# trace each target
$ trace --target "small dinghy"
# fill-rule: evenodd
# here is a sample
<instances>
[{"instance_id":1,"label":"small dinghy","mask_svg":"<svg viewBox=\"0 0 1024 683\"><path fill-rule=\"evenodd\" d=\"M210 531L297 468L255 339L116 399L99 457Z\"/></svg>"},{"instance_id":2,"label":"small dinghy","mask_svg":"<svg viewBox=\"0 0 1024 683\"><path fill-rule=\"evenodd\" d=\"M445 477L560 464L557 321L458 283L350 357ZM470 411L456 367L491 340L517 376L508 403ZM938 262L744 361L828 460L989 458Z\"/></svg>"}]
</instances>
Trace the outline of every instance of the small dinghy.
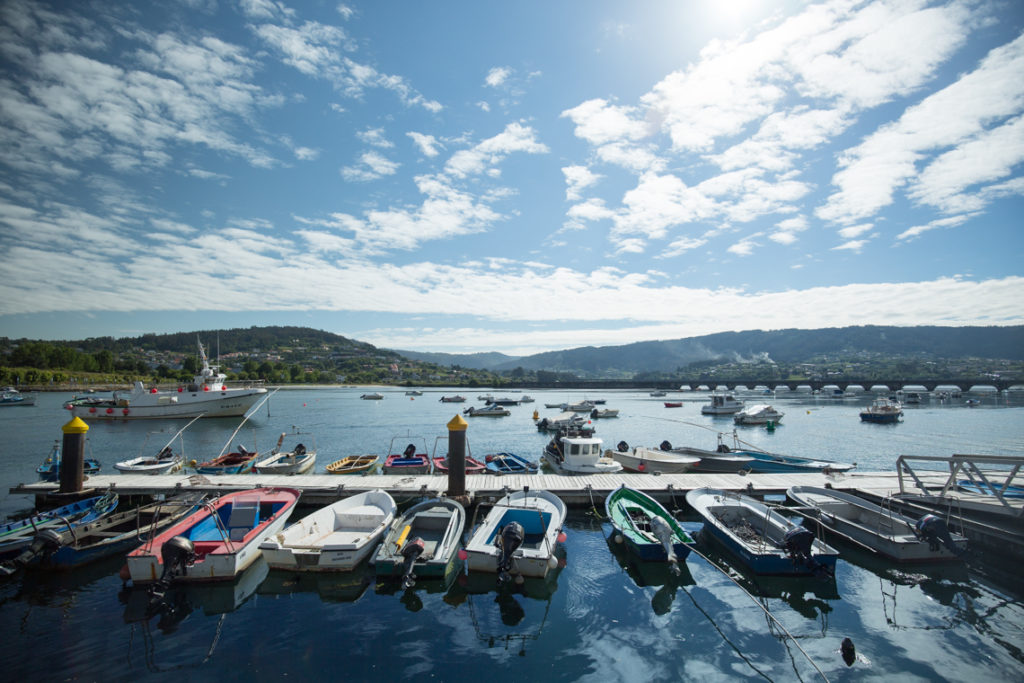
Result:
<instances>
[{"instance_id":1,"label":"small dinghy","mask_svg":"<svg viewBox=\"0 0 1024 683\"><path fill-rule=\"evenodd\" d=\"M473 534L465 548L469 570L497 573L499 583L504 583L513 577L545 577L550 569L558 565L555 555L556 544L560 539L567 509L563 501L548 491L531 491L528 487L522 491L513 492L500 499L488 513L483 522Z\"/></svg>"},{"instance_id":2,"label":"small dinghy","mask_svg":"<svg viewBox=\"0 0 1024 683\"><path fill-rule=\"evenodd\" d=\"M162 449L154 456L140 455L133 459L117 462L114 466L117 470L124 473L157 475L170 474L182 470L184 463L183 446L180 439L184 431L200 417L196 417L190 421L172 437ZM175 441L179 441L179 448L177 453L172 447ZM141 450L145 451L145 443Z\"/></svg>"},{"instance_id":3,"label":"small dinghy","mask_svg":"<svg viewBox=\"0 0 1024 683\"><path fill-rule=\"evenodd\" d=\"M643 492L622 485L607 496L605 503L606 512L613 530L611 536L614 542L623 543L642 560L668 562L676 574L681 573L679 562L684 561L694 543L693 539L673 516L657 501Z\"/></svg>"},{"instance_id":4,"label":"small dinghy","mask_svg":"<svg viewBox=\"0 0 1024 683\"><path fill-rule=\"evenodd\" d=\"M780 575L833 575L838 553L835 549L816 538L813 532L791 521L759 501L741 494L708 488L690 490L686 496L687 503L703 518L703 533L708 533L734 554L755 574Z\"/></svg>"},{"instance_id":5,"label":"small dinghy","mask_svg":"<svg viewBox=\"0 0 1024 683\"><path fill-rule=\"evenodd\" d=\"M310 514L262 542L259 547L270 568L315 572L338 571L351 571L374 550L381 537L390 527L397 513L395 501L389 494L379 488L337 501Z\"/></svg>"},{"instance_id":6,"label":"small dinghy","mask_svg":"<svg viewBox=\"0 0 1024 683\"><path fill-rule=\"evenodd\" d=\"M359 475L367 473L373 470L378 466L379 456L371 454L348 456L328 464L325 469L328 474L349 475Z\"/></svg>"},{"instance_id":7,"label":"small dinghy","mask_svg":"<svg viewBox=\"0 0 1024 683\"><path fill-rule=\"evenodd\" d=\"M497 475L510 474L537 474L539 467L539 463L528 461L526 458L510 452L501 452L485 455L486 472Z\"/></svg>"},{"instance_id":8,"label":"small dinghy","mask_svg":"<svg viewBox=\"0 0 1024 683\"><path fill-rule=\"evenodd\" d=\"M431 467L431 460L426 451L426 443L424 439L422 450L418 449L415 443L408 443L401 453L395 453L394 446L396 438L402 440L407 437L394 437L391 442L382 468L384 474L414 475L419 474L429 474Z\"/></svg>"},{"instance_id":9,"label":"small dinghy","mask_svg":"<svg viewBox=\"0 0 1024 683\"><path fill-rule=\"evenodd\" d=\"M801 513L817 522L826 529L875 553L897 562L926 562L958 559L966 550L967 538L949 532L943 520L933 515L926 515L917 520L906 517L888 507L884 508L857 496L832 489L802 486L788 488L787 496L797 504Z\"/></svg>"},{"instance_id":10,"label":"small dinghy","mask_svg":"<svg viewBox=\"0 0 1024 683\"><path fill-rule=\"evenodd\" d=\"M456 570L457 551L462 539L465 523L465 511L462 505L456 501L445 498L432 498L414 505L393 525L372 559L378 577L400 577L402 588L409 588L414 585L417 578L451 578Z\"/></svg>"},{"instance_id":11,"label":"small dinghy","mask_svg":"<svg viewBox=\"0 0 1024 683\"><path fill-rule=\"evenodd\" d=\"M627 443L623 441L617 444L615 451L608 451L607 454L627 471L643 473L661 473L665 474L690 472L700 463L700 457L672 451L637 446L631 449Z\"/></svg>"},{"instance_id":12,"label":"small dinghy","mask_svg":"<svg viewBox=\"0 0 1024 683\"><path fill-rule=\"evenodd\" d=\"M308 472L315 466L317 454L314 438L310 435L303 435L313 439L313 445L309 448L303 443L298 443L290 450L282 450L282 445L287 434L282 432L276 445L268 457L256 463L253 468L256 473L263 474L282 474L286 475L301 474ZM299 432L295 432L292 436L298 437Z\"/></svg>"},{"instance_id":13,"label":"small dinghy","mask_svg":"<svg viewBox=\"0 0 1024 683\"><path fill-rule=\"evenodd\" d=\"M58 480L60 476L60 468L62 457L61 445L61 440L56 440L50 452L44 460L38 467L36 471L42 481L54 482ZM87 476L99 472L101 466L98 460L87 456L83 461L83 474Z\"/></svg>"},{"instance_id":14,"label":"small dinghy","mask_svg":"<svg viewBox=\"0 0 1024 683\"><path fill-rule=\"evenodd\" d=\"M119 498L117 493L109 492L105 494L85 499L14 521L0 525L0 560L11 560L29 547L36 539L38 533L43 530L49 530L59 534L77 529L113 513L118 504Z\"/></svg>"},{"instance_id":15,"label":"small dinghy","mask_svg":"<svg viewBox=\"0 0 1024 683\"><path fill-rule=\"evenodd\" d=\"M260 488L229 493L206 504L128 554L126 571L135 584L159 582L160 586L178 582L231 581L260 557L259 543L283 529L298 500L300 491L288 488Z\"/></svg>"}]
</instances>

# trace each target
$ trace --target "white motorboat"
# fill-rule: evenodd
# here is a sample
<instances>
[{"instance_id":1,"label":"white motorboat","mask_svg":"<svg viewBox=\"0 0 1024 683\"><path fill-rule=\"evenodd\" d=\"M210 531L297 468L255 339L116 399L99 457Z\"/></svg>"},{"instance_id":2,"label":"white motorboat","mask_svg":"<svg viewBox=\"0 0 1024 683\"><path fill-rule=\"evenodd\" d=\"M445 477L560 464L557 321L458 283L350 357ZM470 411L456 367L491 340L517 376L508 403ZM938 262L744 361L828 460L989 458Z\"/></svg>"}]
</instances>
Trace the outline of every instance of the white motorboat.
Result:
<instances>
[{"instance_id":1,"label":"white motorboat","mask_svg":"<svg viewBox=\"0 0 1024 683\"><path fill-rule=\"evenodd\" d=\"M589 435L584 435L570 430L557 433L546 446L542 455L543 460L558 474L573 475L604 474L623 471L622 465L602 452L602 439Z\"/></svg>"},{"instance_id":2,"label":"white motorboat","mask_svg":"<svg viewBox=\"0 0 1024 683\"><path fill-rule=\"evenodd\" d=\"M36 398L36 394L32 393L23 393L11 386L7 386L0 390L0 407L5 406L31 406L35 405Z\"/></svg>"},{"instance_id":3,"label":"white motorboat","mask_svg":"<svg viewBox=\"0 0 1024 683\"><path fill-rule=\"evenodd\" d=\"M253 470L260 474L282 474L286 475L307 473L315 466L317 455L317 449L312 435L302 434L312 440L313 446L308 448L304 443L298 443L290 450L282 450L282 445L287 434L282 432L276 445L271 451L268 457L255 463ZM296 432L293 436L298 437L300 433Z\"/></svg>"},{"instance_id":4,"label":"white motorboat","mask_svg":"<svg viewBox=\"0 0 1024 683\"><path fill-rule=\"evenodd\" d=\"M373 392L371 393L362 394L360 397L363 400L383 400L384 396L378 392Z\"/></svg>"},{"instance_id":5,"label":"white motorboat","mask_svg":"<svg viewBox=\"0 0 1024 683\"><path fill-rule=\"evenodd\" d=\"M263 541L259 546L270 568L317 572L336 571L350 571L372 552L383 535L391 526L397 514L396 503L388 493L380 489L374 489L335 502L319 509Z\"/></svg>"},{"instance_id":6,"label":"white motorboat","mask_svg":"<svg viewBox=\"0 0 1024 683\"><path fill-rule=\"evenodd\" d=\"M630 448L626 442L619 442L615 451L609 450L606 454L621 465L626 471L645 473L681 473L693 470L702 461L700 457L671 451L649 448L641 446Z\"/></svg>"},{"instance_id":7,"label":"white motorboat","mask_svg":"<svg viewBox=\"0 0 1024 683\"><path fill-rule=\"evenodd\" d=\"M768 404L756 404L743 409L735 414L733 418L735 424L744 425L760 425L769 423L778 424L784 415L784 413L778 411Z\"/></svg>"},{"instance_id":8,"label":"white motorboat","mask_svg":"<svg viewBox=\"0 0 1024 683\"><path fill-rule=\"evenodd\" d=\"M513 577L545 577L549 570L558 565L554 554L567 511L565 503L555 495L547 491L532 491L528 489L513 492L501 498L487 514L483 522L474 532L465 548L469 571L497 573L499 583L504 583Z\"/></svg>"},{"instance_id":9,"label":"white motorboat","mask_svg":"<svg viewBox=\"0 0 1024 683\"><path fill-rule=\"evenodd\" d=\"M193 419L177 432L155 456L140 455L135 458L115 463L114 468L123 473L158 475L169 474L182 470L184 464L184 448L180 438L184 431L196 421L198 417ZM179 450L175 452L172 446L177 439L179 443ZM147 447L144 443L143 450Z\"/></svg>"},{"instance_id":10,"label":"white motorboat","mask_svg":"<svg viewBox=\"0 0 1024 683\"><path fill-rule=\"evenodd\" d=\"M461 542L466 521L465 510L459 502L449 498L430 498L411 507L394 523L371 560L378 577L400 577L402 588L407 589L413 586L417 578L441 578L447 582L456 574L460 560L457 551Z\"/></svg>"},{"instance_id":11,"label":"white motorboat","mask_svg":"<svg viewBox=\"0 0 1024 683\"><path fill-rule=\"evenodd\" d=\"M744 408L744 402L736 399L732 394L724 394L714 393L709 398L709 403L701 407L701 413L705 415L728 415L735 414Z\"/></svg>"},{"instance_id":12,"label":"white motorboat","mask_svg":"<svg viewBox=\"0 0 1024 683\"><path fill-rule=\"evenodd\" d=\"M963 536L949 532L943 520L933 515L927 515L917 520L909 518L888 507L882 507L855 495L833 489L797 486L787 490L788 497L801 507L800 512L818 522L827 530L896 562L919 562L952 560L960 557L966 550L968 540Z\"/></svg>"},{"instance_id":13,"label":"white motorboat","mask_svg":"<svg viewBox=\"0 0 1024 683\"><path fill-rule=\"evenodd\" d=\"M84 396L74 398L63 405L72 415L88 420L117 419L193 418L198 416L215 417L242 416L259 400L267 394L267 389L254 383L243 386L228 386L226 376L217 365L210 365L203 346L199 341L199 351L203 367L190 384L168 389L154 387L147 389L141 381L135 382L133 388L127 391L116 391L109 397Z\"/></svg>"},{"instance_id":14,"label":"white motorboat","mask_svg":"<svg viewBox=\"0 0 1024 683\"><path fill-rule=\"evenodd\" d=\"M464 410L463 414L472 417L497 417L508 416L512 413L506 408L496 403L492 403L482 408L472 407Z\"/></svg>"}]
</instances>

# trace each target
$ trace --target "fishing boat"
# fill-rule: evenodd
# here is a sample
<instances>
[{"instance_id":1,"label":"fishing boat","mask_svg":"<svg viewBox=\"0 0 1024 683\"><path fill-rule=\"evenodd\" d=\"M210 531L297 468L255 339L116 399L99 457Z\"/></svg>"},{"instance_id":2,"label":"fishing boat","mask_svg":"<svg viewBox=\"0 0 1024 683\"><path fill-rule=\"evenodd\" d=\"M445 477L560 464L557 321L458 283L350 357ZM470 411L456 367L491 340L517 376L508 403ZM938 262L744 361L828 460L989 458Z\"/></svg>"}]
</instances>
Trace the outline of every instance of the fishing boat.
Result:
<instances>
[{"instance_id":1,"label":"fishing boat","mask_svg":"<svg viewBox=\"0 0 1024 683\"><path fill-rule=\"evenodd\" d=\"M606 454L628 471L643 473L657 473L664 474L689 472L700 462L700 457L673 452L639 446L631 448L623 441L618 443L615 450L609 450Z\"/></svg>"},{"instance_id":2,"label":"fishing boat","mask_svg":"<svg viewBox=\"0 0 1024 683\"><path fill-rule=\"evenodd\" d=\"M686 501L701 517L704 523L702 532L716 539L743 562L753 573L773 575L805 575L834 574L838 552L817 538L812 531L794 523L763 503L741 494L708 488L697 488L686 493Z\"/></svg>"},{"instance_id":3,"label":"fishing boat","mask_svg":"<svg viewBox=\"0 0 1024 683\"><path fill-rule=\"evenodd\" d=\"M667 408L681 408L683 404L682 402L664 402L664 406Z\"/></svg>"},{"instance_id":4,"label":"fishing boat","mask_svg":"<svg viewBox=\"0 0 1024 683\"><path fill-rule=\"evenodd\" d=\"M757 404L745 408L736 413L733 417L734 423L738 425L749 425L778 424L781 420L784 414L767 404Z\"/></svg>"},{"instance_id":5,"label":"fishing boat","mask_svg":"<svg viewBox=\"0 0 1024 683\"><path fill-rule=\"evenodd\" d=\"M654 397L663 397L667 395L666 391L658 390L649 393L649 396Z\"/></svg>"},{"instance_id":6,"label":"fishing boat","mask_svg":"<svg viewBox=\"0 0 1024 683\"><path fill-rule=\"evenodd\" d=\"M50 452L41 464L37 467L36 471L42 481L57 481L60 476L60 470L62 449L61 440L55 440ZM101 465L97 459L89 457L85 457L83 461L83 474L87 476L93 474L100 472Z\"/></svg>"},{"instance_id":7,"label":"fishing boat","mask_svg":"<svg viewBox=\"0 0 1024 683\"><path fill-rule=\"evenodd\" d=\"M595 407L590 414L591 419L601 419L618 417L619 411L618 409L599 409Z\"/></svg>"},{"instance_id":8,"label":"fishing boat","mask_svg":"<svg viewBox=\"0 0 1024 683\"><path fill-rule=\"evenodd\" d=\"M232 580L260 557L259 543L283 529L300 495L298 490L287 488L260 488L229 493L205 504L127 555L127 573L135 584L158 582L169 585L172 581L191 582Z\"/></svg>"},{"instance_id":9,"label":"fishing boat","mask_svg":"<svg viewBox=\"0 0 1024 683\"><path fill-rule=\"evenodd\" d=\"M539 467L538 463L530 461L526 458L510 452L500 452L486 455L485 460L486 472L497 475L512 474L537 474Z\"/></svg>"},{"instance_id":10,"label":"fishing boat","mask_svg":"<svg viewBox=\"0 0 1024 683\"><path fill-rule=\"evenodd\" d=\"M388 493L380 489L374 489L335 502L319 509L264 540L259 547L266 561L272 569L319 572L352 570L375 549L383 534L389 529L397 514L396 503Z\"/></svg>"},{"instance_id":11,"label":"fishing boat","mask_svg":"<svg viewBox=\"0 0 1024 683\"><path fill-rule=\"evenodd\" d=\"M236 451L221 454L216 457L201 463L192 460L190 465L198 474L213 475L226 475L247 473L252 471L259 454L255 451L249 451L242 445L238 445Z\"/></svg>"},{"instance_id":12,"label":"fishing boat","mask_svg":"<svg viewBox=\"0 0 1024 683\"><path fill-rule=\"evenodd\" d=\"M91 521L70 528L58 526L38 533L29 548L7 565L14 569L30 565L44 569L69 570L137 547L140 542L153 537L196 509L202 499L201 495L191 494L150 503L131 509L111 512Z\"/></svg>"},{"instance_id":13,"label":"fishing boat","mask_svg":"<svg viewBox=\"0 0 1024 683\"><path fill-rule=\"evenodd\" d=\"M70 531L99 519L115 511L120 497L115 493L109 492L103 495L91 497L50 510L0 525L0 561L9 560L17 556L31 544L41 530L51 530L60 533Z\"/></svg>"},{"instance_id":14,"label":"fishing boat","mask_svg":"<svg viewBox=\"0 0 1024 683\"><path fill-rule=\"evenodd\" d=\"M926 515L917 520L907 517L888 507L882 507L855 495L836 490L805 486L796 486L787 489L787 496L799 506L799 512L840 537L853 542L877 554L897 562L925 562L957 559L966 551L967 539L948 530L944 521L935 515Z\"/></svg>"},{"instance_id":15,"label":"fishing boat","mask_svg":"<svg viewBox=\"0 0 1024 683\"><path fill-rule=\"evenodd\" d=\"M422 396L424 392L417 390L411 390L404 393L406 394L404 395L413 397Z\"/></svg>"},{"instance_id":16,"label":"fishing boat","mask_svg":"<svg viewBox=\"0 0 1024 683\"><path fill-rule=\"evenodd\" d=\"M645 561L658 561L671 563L676 573L680 571L679 562L684 561L694 543L693 539L673 516L655 499L640 491L627 487L623 484L608 495L605 501L606 514L611 524L612 530L611 539L616 543L625 543L629 550Z\"/></svg>"},{"instance_id":17,"label":"fishing boat","mask_svg":"<svg viewBox=\"0 0 1024 683\"><path fill-rule=\"evenodd\" d=\"M430 472L432 462L426 451L426 442L420 437L422 444L422 450L418 452L417 445L413 443L408 443L401 453L395 453L395 439L404 440L409 437L394 437L391 441L382 468L384 474L398 474L402 475L419 474L426 474Z\"/></svg>"},{"instance_id":18,"label":"fishing boat","mask_svg":"<svg viewBox=\"0 0 1024 683\"><path fill-rule=\"evenodd\" d=\"M481 525L474 532L465 547L466 561L470 571L498 573L498 583L504 583L514 577L544 577L558 562L554 555L566 514L566 504L554 494L547 491L532 491L528 488L510 493L501 498L487 514Z\"/></svg>"},{"instance_id":19,"label":"fishing boat","mask_svg":"<svg viewBox=\"0 0 1024 683\"><path fill-rule=\"evenodd\" d=\"M155 456L141 454L146 450L146 443L144 443L137 457L115 463L114 467L122 473L159 475L170 474L181 470L184 465L183 443L179 440L186 429L200 418L195 417L173 436ZM179 451L175 452L172 447L175 441L179 441ZM150 438L147 434L147 443Z\"/></svg>"},{"instance_id":20,"label":"fishing boat","mask_svg":"<svg viewBox=\"0 0 1024 683\"><path fill-rule=\"evenodd\" d=\"M229 386L225 375L217 365L210 365L202 344L198 341L202 367L189 384L166 389L155 387L147 389L141 381L136 381L130 391L116 391L109 397L84 396L74 398L63 405L75 416L89 420L165 418L224 417L242 416L258 401L267 395L267 389L254 383Z\"/></svg>"},{"instance_id":21,"label":"fishing boat","mask_svg":"<svg viewBox=\"0 0 1024 683\"><path fill-rule=\"evenodd\" d=\"M316 464L317 450L314 436L307 434L302 434L307 440L312 442L312 446L308 448L304 443L298 443L290 450L282 450L282 445L287 434L282 432L275 447L271 451L269 457L254 463L253 470L258 474L281 474L285 475L302 474L311 470ZM300 433L296 432L291 436L298 437Z\"/></svg>"},{"instance_id":22,"label":"fishing boat","mask_svg":"<svg viewBox=\"0 0 1024 683\"><path fill-rule=\"evenodd\" d=\"M731 415L736 413L744 408L744 402L736 399L732 394L713 393L709 398L709 402L701 408L701 413L705 415Z\"/></svg>"},{"instance_id":23,"label":"fishing boat","mask_svg":"<svg viewBox=\"0 0 1024 683\"><path fill-rule=\"evenodd\" d=\"M462 505L456 501L445 498L432 498L414 505L396 521L373 557L373 562L377 577L401 577L402 588L409 588L414 585L417 578L439 578L450 579L457 570L458 551L465 525L465 511Z\"/></svg>"},{"instance_id":24,"label":"fishing boat","mask_svg":"<svg viewBox=\"0 0 1024 683\"><path fill-rule=\"evenodd\" d=\"M574 413L588 413L596 408L596 404L591 401L585 399L577 402L562 404L560 406L562 410Z\"/></svg>"},{"instance_id":25,"label":"fishing boat","mask_svg":"<svg viewBox=\"0 0 1024 683\"><path fill-rule=\"evenodd\" d=\"M504 406L512 406L520 404L520 399L513 398L507 397L500 397L496 398L491 398L489 402L493 405Z\"/></svg>"},{"instance_id":26,"label":"fishing boat","mask_svg":"<svg viewBox=\"0 0 1024 683\"><path fill-rule=\"evenodd\" d=\"M544 449L542 456L544 462L558 474L573 475L605 474L623 471L622 465L602 452L602 439L589 435L585 435L573 430L563 430L554 436Z\"/></svg>"},{"instance_id":27,"label":"fishing boat","mask_svg":"<svg viewBox=\"0 0 1024 683\"><path fill-rule=\"evenodd\" d=\"M901 403L884 397L878 397L872 401L871 405L860 412L860 419L865 422L876 423L895 423L899 421L903 414Z\"/></svg>"},{"instance_id":28,"label":"fishing boat","mask_svg":"<svg viewBox=\"0 0 1024 683\"><path fill-rule=\"evenodd\" d=\"M520 403L531 403L535 402L535 399L528 395L524 394L519 400Z\"/></svg>"},{"instance_id":29,"label":"fishing boat","mask_svg":"<svg viewBox=\"0 0 1024 683\"><path fill-rule=\"evenodd\" d=\"M833 473L844 472L854 468L857 464L839 463L833 461L778 454L754 450L739 450L732 453L752 458L748 468L750 472L757 473L817 472L826 473Z\"/></svg>"},{"instance_id":30,"label":"fishing boat","mask_svg":"<svg viewBox=\"0 0 1024 683\"><path fill-rule=\"evenodd\" d=\"M363 394L359 397L363 400L383 400L384 396L378 392L369 393Z\"/></svg>"},{"instance_id":31,"label":"fishing boat","mask_svg":"<svg viewBox=\"0 0 1024 683\"><path fill-rule=\"evenodd\" d=\"M512 413L508 409L492 402L483 408L471 407L464 410L462 414L472 417L499 417L508 416Z\"/></svg>"},{"instance_id":32,"label":"fishing boat","mask_svg":"<svg viewBox=\"0 0 1024 683\"><path fill-rule=\"evenodd\" d=\"M586 430L593 434L593 429L589 424L587 418L581 415L571 411L564 411L556 416L543 418L535 423L539 431L554 432L559 432L567 430L571 430L581 432Z\"/></svg>"},{"instance_id":33,"label":"fishing boat","mask_svg":"<svg viewBox=\"0 0 1024 683\"><path fill-rule=\"evenodd\" d=\"M689 471L701 473L726 473L749 472L754 460L750 455L731 451L728 446L722 443L720 434L718 450L713 451L689 446L675 447L667 440L661 442L658 449L664 452L696 458L699 460L692 464Z\"/></svg>"},{"instance_id":34,"label":"fishing boat","mask_svg":"<svg viewBox=\"0 0 1024 683\"><path fill-rule=\"evenodd\" d=\"M36 399L36 393L23 393L13 387L9 386L0 390L0 407L26 406L34 406Z\"/></svg>"},{"instance_id":35,"label":"fishing boat","mask_svg":"<svg viewBox=\"0 0 1024 683\"><path fill-rule=\"evenodd\" d=\"M334 461L326 466L326 470L328 474L350 475L360 475L376 469L379 461L379 456L374 454L366 454L362 455L353 455Z\"/></svg>"},{"instance_id":36,"label":"fishing boat","mask_svg":"<svg viewBox=\"0 0 1024 683\"><path fill-rule=\"evenodd\" d=\"M446 403L460 403L466 401L466 397L459 395L455 395L451 396L442 396L439 400Z\"/></svg>"}]
</instances>

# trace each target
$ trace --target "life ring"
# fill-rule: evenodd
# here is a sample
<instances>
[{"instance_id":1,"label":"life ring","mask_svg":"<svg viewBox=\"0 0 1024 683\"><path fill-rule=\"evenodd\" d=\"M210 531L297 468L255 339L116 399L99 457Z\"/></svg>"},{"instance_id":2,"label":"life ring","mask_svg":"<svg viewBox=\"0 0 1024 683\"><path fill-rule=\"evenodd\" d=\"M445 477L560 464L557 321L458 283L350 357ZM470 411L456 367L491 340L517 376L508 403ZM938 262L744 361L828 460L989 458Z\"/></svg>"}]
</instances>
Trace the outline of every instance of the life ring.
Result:
<instances>
[{"instance_id":1,"label":"life ring","mask_svg":"<svg viewBox=\"0 0 1024 683\"><path fill-rule=\"evenodd\" d=\"M107 407L106 412L108 415L113 413L114 412L112 408L108 408Z\"/></svg>"},{"instance_id":2,"label":"life ring","mask_svg":"<svg viewBox=\"0 0 1024 683\"><path fill-rule=\"evenodd\" d=\"M124 408L122 411L123 415L127 416L129 413L130 412L128 408Z\"/></svg>"}]
</instances>

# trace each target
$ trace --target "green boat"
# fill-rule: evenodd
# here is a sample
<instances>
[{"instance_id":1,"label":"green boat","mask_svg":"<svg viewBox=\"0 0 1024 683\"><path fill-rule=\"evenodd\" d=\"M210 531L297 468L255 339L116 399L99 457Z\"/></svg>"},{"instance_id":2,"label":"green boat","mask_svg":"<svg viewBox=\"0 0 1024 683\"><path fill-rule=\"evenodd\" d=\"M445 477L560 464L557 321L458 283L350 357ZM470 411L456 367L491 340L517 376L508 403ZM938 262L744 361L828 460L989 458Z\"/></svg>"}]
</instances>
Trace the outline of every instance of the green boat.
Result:
<instances>
[{"instance_id":1,"label":"green boat","mask_svg":"<svg viewBox=\"0 0 1024 683\"><path fill-rule=\"evenodd\" d=\"M671 514L657 501L643 492L623 486L610 492L605 502L606 512L612 526L611 539L617 543L623 543L643 561L667 561L678 570L678 562L688 555L694 540Z\"/></svg>"}]
</instances>

